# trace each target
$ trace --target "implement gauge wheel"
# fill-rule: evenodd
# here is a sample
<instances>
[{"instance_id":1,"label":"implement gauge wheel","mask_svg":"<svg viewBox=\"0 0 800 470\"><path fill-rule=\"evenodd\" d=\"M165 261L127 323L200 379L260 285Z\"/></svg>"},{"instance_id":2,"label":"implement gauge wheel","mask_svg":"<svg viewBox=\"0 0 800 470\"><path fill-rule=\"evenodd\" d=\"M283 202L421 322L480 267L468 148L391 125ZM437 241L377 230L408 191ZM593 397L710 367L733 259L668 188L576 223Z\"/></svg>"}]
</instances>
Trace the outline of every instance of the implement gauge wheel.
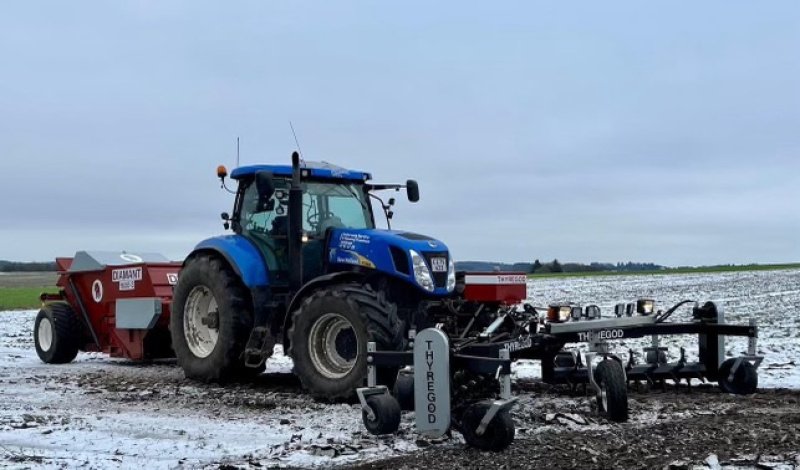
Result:
<instances>
[{"instance_id":1,"label":"implement gauge wheel","mask_svg":"<svg viewBox=\"0 0 800 470\"><path fill-rule=\"evenodd\" d=\"M34 327L34 334L35 348L38 356L43 362L51 364L61 364L68 363L75 359L79 349L79 344L82 334L81 323L67 303L52 303L43 307L36 316Z\"/></svg>"},{"instance_id":2,"label":"implement gauge wheel","mask_svg":"<svg viewBox=\"0 0 800 470\"><path fill-rule=\"evenodd\" d=\"M496 451L500 451L508 447L514 439L515 435L515 428L513 420L508 410L501 410L497 412L486 428L482 435L477 435L477 429L489 409L491 405L486 403L477 403L468 407L463 413L461 417L459 429L468 445L481 450Z\"/></svg>"},{"instance_id":3,"label":"implement gauge wheel","mask_svg":"<svg viewBox=\"0 0 800 470\"><path fill-rule=\"evenodd\" d=\"M399 403L402 410L405 411L413 411L415 408L415 404L414 377L413 372L403 371L399 371L392 393Z\"/></svg>"},{"instance_id":4,"label":"implement gauge wheel","mask_svg":"<svg viewBox=\"0 0 800 470\"><path fill-rule=\"evenodd\" d=\"M758 374L756 369L750 362L743 360L731 379L731 371L737 358L729 358L720 365L718 382L721 389L727 393L742 395L755 393L758 386Z\"/></svg>"},{"instance_id":5,"label":"implement gauge wheel","mask_svg":"<svg viewBox=\"0 0 800 470\"><path fill-rule=\"evenodd\" d=\"M401 418L401 412L400 405L394 397L388 394L380 394L367 397L366 402L374 415L374 419L370 419L368 412L362 409L362 419L365 426L370 433L374 435L392 434L398 430Z\"/></svg>"},{"instance_id":6,"label":"implement gauge wheel","mask_svg":"<svg viewBox=\"0 0 800 470\"><path fill-rule=\"evenodd\" d=\"M600 391L598 395L598 406L601 413L610 420L616 422L624 422L628 420L628 411L627 386L623 369L619 361L612 359L607 359L600 362L595 369L595 380L600 387Z\"/></svg>"},{"instance_id":7,"label":"implement gauge wheel","mask_svg":"<svg viewBox=\"0 0 800 470\"><path fill-rule=\"evenodd\" d=\"M190 259L181 271L173 296L173 308L170 320L170 329L173 347L179 364L188 378L208 382L224 382L241 378L247 373L256 374L261 370L245 371L241 356L253 324L253 318L248 291L228 265L216 257L201 255Z\"/></svg>"},{"instance_id":8,"label":"implement gauge wheel","mask_svg":"<svg viewBox=\"0 0 800 470\"><path fill-rule=\"evenodd\" d=\"M385 298L382 292L377 292L367 285L349 283L320 289L307 297L293 314L288 336L290 342L289 353L294 362L294 371L305 389L318 399L335 400L352 398L355 394L355 389L364 385L367 377L366 349L368 342L375 341L378 350L402 350L404 345L404 324L398 317L396 305ZM397 367L378 367L377 371L377 383L391 388L397 375Z\"/></svg>"}]
</instances>

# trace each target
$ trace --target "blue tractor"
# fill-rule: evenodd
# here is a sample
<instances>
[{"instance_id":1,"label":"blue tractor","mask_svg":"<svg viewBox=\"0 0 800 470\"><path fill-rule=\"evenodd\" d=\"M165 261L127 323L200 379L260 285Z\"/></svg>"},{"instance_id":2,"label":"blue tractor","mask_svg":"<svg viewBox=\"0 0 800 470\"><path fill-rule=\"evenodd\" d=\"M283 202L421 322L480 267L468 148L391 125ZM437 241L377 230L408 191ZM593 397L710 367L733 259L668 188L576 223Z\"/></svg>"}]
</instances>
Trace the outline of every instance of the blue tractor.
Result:
<instances>
[{"instance_id":1,"label":"blue tractor","mask_svg":"<svg viewBox=\"0 0 800 470\"><path fill-rule=\"evenodd\" d=\"M419 201L418 183L410 179L404 184L373 184L369 173L344 169L325 163L303 162L295 151L291 165L255 165L236 168L229 176L238 183L232 214L223 213L224 225L234 233L203 240L186 259L175 287L170 329L176 356L187 377L204 381L223 382L260 373L277 343L282 343L304 388L318 398L335 399L351 397L367 378L367 342L374 342L380 350L405 350L409 327L417 324L427 302L449 297L456 286L455 266L445 243L417 233L376 228L375 211L391 222L393 199L384 202L378 195L381 191L405 189L410 202ZM391 386L397 369L382 369L378 381ZM223 182L228 172L221 166L217 173Z\"/></svg>"}]
</instances>

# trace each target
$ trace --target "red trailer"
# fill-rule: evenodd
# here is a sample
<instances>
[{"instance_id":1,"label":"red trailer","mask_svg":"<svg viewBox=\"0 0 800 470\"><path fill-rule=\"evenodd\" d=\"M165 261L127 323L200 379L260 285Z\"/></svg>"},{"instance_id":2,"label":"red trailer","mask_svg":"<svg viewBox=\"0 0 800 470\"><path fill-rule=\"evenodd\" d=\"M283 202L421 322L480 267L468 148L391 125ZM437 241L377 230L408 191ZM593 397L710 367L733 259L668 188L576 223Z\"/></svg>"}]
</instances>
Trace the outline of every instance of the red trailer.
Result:
<instances>
[{"instance_id":1,"label":"red trailer","mask_svg":"<svg viewBox=\"0 0 800 470\"><path fill-rule=\"evenodd\" d=\"M65 363L73 360L79 350L104 352L113 357L122 357L134 360L143 360L173 356L168 329L173 286L177 281L181 263L170 261L162 255L151 253L141 253L80 251L72 258L57 258L59 295L42 295L43 306L36 318L34 329L35 346L39 357L46 363Z\"/></svg>"}]
</instances>

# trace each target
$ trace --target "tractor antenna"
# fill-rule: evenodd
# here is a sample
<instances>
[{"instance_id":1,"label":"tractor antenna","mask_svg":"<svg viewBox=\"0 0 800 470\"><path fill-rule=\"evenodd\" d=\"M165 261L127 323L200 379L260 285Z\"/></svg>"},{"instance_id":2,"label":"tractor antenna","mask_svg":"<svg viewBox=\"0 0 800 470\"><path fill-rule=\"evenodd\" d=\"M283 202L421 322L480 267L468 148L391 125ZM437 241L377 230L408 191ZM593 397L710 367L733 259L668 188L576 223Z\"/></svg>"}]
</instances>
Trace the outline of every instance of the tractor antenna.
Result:
<instances>
[{"instance_id":1,"label":"tractor antenna","mask_svg":"<svg viewBox=\"0 0 800 470\"><path fill-rule=\"evenodd\" d=\"M240 139L237 135L236 148L236 166L237 168L241 165L239 165L240 161Z\"/></svg>"},{"instance_id":2,"label":"tractor antenna","mask_svg":"<svg viewBox=\"0 0 800 470\"><path fill-rule=\"evenodd\" d=\"M298 151L301 157L301 160L305 160L302 157L303 153L300 147L300 145L296 134L292 124L291 119L289 122L290 128L292 132Z\"/></svg>"}]
</instances>

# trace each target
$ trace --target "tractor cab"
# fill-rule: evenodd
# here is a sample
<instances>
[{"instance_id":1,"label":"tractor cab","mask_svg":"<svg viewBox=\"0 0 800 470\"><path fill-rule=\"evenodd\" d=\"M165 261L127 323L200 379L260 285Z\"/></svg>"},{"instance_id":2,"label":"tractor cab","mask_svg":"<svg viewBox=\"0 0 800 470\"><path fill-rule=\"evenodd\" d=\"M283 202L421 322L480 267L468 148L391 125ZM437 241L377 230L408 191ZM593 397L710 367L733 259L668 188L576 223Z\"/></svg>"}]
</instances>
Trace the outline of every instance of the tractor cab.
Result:
<instances>
[{"instance_id":1,"label":"tractor cab","mask_svg":"<svg viewBox=\"0 0 800 470\"><path fill-rule=\"evenodd\" d=\"M327 240L333 228L360 229L375 229L375 223L369 198L364 185L370 177L369 173L345 170L326 163L308 162L303 170L307 176L301 180L302 202L299 216L302 233L301 237L302 247L301 281L305 283L323 274L325 270ZM230 176L239 183L233 215L230 219L233 230L249 240L256 246L266 262L270 284L275 287L288 286L290 269L289 254L289 195L292 167L287 165L255 165L235 169Z\"/></svg>"}]
</instances>

